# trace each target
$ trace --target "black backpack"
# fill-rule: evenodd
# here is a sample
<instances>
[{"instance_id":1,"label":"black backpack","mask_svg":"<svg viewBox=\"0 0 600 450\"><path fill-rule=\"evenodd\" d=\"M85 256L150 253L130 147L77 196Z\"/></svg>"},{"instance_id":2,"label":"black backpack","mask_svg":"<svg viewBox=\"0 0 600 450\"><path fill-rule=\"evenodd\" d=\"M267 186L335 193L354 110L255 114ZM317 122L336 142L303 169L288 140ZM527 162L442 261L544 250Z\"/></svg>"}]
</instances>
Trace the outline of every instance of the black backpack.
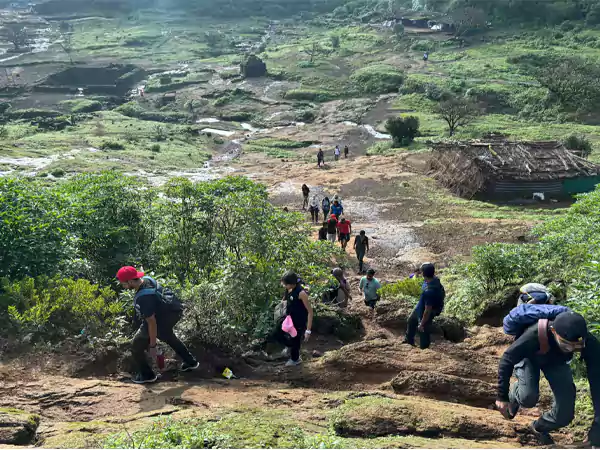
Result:
<instances>
[{"instance_id":1,"label":"black backpack","mask_svg":"<svg viewBox=\"0 0 600 450\"><path fill-rule=\"evenodd\" d=\"M152 287L140 289L134 296L134 304L139 297L146 295L156 295L164 305L166 305L170 311L177 312L181 312L184 308L182 303L174 292L170 289L159 284L158 281L148 276L143 277L143 281L149 281L154 286Z\"/></svg>"}]
</instances>

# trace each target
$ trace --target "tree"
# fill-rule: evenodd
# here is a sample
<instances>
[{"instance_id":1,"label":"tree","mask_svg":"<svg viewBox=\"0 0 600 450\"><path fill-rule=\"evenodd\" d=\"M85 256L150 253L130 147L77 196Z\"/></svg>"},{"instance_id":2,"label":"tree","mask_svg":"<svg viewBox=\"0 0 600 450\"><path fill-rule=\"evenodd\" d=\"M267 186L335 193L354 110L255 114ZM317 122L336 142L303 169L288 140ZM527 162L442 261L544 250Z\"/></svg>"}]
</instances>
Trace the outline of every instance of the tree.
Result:
<instances>
[{"instance_id":1,"label":"tree","mask_svg":"<svg viewBox=\"0 0 600 450\"><path fill-rule=\"evenodd\" d=\"M414 116L410 116L406 117L397 117L388 119L385 126L388 133L392 136L395 147L407 145L414 141L415 137L418 135L420 123L418 118Z\"/></svg>"},{"instance_id":2,"label":"tree","mask_svg":"<svg viewBox=\"0 0 600 450\"><path fill-rule=\"evenodd\" d=\"M25 47L28 47L29 43L29 34L26 27L20 24L12 23L7 23L0 31L0 35L14 45L14 50L18 51Z\"/></svg>"},{"instance_id":3,"label":"tree","mask_svg":"<svg viewBox=\"0 0 600 450\"><path fill-rule=\"evenodd\" d=\"M587 158L592 153L593 149L591 142L584 135L570 134L563 142L566 148L570 150L584 158Z\"/></svg>"},{"instance_id":4,"label":"tree","mask_svg":"<svg viewBox=\"0 0 600 450\"><path fill-rule=\"evenodd\" d=\"M312 42L312 44L308 47L304 48L302 51L307 54L310 58L310 63L313 63L316 57L323 55L327 55L331 53L332 52L327 49L323 48L318 42Z\"/></svg>"},{"instance_id":5,"label":"tree","mask_svg":"<svg viewBox=\"0 0 600 450\"><path fill-rule=\"evenodd\" d=\"M208 46L213 49L218 46L222 39L222 35L218 32L206 31L204 34L205 40Z\"/></svg>"},{"instance_id":6,"label":"tree","mask_svg":"<svg viewBox=\"0 0 600 450\"><path fill-rule=\"evenodd\" d=\"M63 50L69 58L71 65L75 64L74 63L72 57L73 46L72 44L73 34L74 30L73 25L65 21L61 22L59 27L60 33L60 39L57 43Z\"/></svg>"},{"instance_id":7,"label":"tree","mask_svg":"<svg viewBox=\"0 0 600 450\"><path fill-rule=\"evenodd\" d=\"M454 98L441 102L436 106L435 111L439 117L448 123L449 135L453 136L457 128L467 125L474 119L477 113L476 105L463 98Z\"/></svg>"},{"instance_id":8,"label":"tree","mask_svg":"<svg viewBox=\"0 0 600 450\"><path fill-rule=\"evenodd\" d=\"M487 16L484 10L477 8L468 6L463 8L459 8L452 12L451 16L455 27L455 35L458 37L470 34L483 29L486 27L487 20Z\"/></svg>"},{"instance_id":9,"label":"tree","mask_svg":"<svg viewBox=\"0 0 600 450\"><path fill-rule=\"evenodd\" d=\"M331 45L333 49L337 49L340 47L340 43L341 39L339 35L333 35L330 37L331 43Z\"/></svg>"},{"instance_id":10,"label":"tree","mask_svg":"<svg viewBox=\"0 0 600 450\"><path fill-rule=\"evenodd\" d=\"M397 38L400 38L404 36L405 32L405 28L403 24L401 23L396 23L393 28L393 31Z\"/></svg>"}]
</instances>

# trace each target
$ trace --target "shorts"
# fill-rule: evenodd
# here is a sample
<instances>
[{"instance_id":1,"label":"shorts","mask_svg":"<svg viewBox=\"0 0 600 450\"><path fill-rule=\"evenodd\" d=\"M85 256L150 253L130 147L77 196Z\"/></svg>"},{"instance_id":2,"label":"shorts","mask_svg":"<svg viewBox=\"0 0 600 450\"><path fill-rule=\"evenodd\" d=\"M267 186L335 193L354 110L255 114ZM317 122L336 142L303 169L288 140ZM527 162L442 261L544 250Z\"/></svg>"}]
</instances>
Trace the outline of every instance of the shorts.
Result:
<instances>
[{"instance_id":1,"label":"shorts","mask_svg":"<svg viewBox=\"0 0 600 450\"><path fill-rule=\"evenodd\" d=\"M333 243L335 243L336 242L337 234L333 233L328 233L327 236L327 240Z\"/></svg>"},{"instance_id":2,"label":"shorts","mask_svg":"<svg viewBox=\"0 0 600 450\"><path fill-rule=\"evenodd\" d=\"M340 233L339 237L339 241L342 242L349 242L351 238L350 233L345 234L341 233Z\"/></svg>"}]
</instances>

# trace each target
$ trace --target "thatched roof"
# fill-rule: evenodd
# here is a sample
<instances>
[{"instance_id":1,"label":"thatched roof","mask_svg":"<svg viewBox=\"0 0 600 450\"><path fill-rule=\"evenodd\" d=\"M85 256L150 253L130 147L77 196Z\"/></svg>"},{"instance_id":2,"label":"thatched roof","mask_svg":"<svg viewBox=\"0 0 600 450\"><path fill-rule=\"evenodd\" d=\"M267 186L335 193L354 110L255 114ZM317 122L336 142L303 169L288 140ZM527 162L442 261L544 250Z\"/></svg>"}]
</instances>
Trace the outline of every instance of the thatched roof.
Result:
<instances>
[{"instance_id":1,"label":"thatched roof","mask_svg":"<svg viewBox=\"0 0 600 450\"><path fill-rule=\"evenodd\" d=\"M472 196L484 188L486 184L492 181L545 181L596 176L600 174L600 167L578 156L566 149L561 143L553 141L531 142L514 142L503 140L488 140L484 141L438 143L433 145L434 153L430 161L430 173L460 196Z\"/></svg>"}]
</instances>

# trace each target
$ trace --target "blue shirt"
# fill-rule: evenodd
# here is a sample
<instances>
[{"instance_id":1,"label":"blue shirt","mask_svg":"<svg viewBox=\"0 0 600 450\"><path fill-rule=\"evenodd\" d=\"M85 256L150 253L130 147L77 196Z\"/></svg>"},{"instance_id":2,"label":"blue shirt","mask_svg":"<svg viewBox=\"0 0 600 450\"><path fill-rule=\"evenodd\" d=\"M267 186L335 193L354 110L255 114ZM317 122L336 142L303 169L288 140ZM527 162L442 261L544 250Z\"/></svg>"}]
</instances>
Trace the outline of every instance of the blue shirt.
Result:
<instances>
[{"instance_id":1,"label":"blue shirt","mask_svg":"<svg viewBox=\"0 0 600 450\"><path fill-rule=\"evenodd\" d=\"M439 279L440 278L433 278L430 282L424 281L422 287L422 292L417 307L419 317L423 316L426 307L430 307L436 311L442 311L444 307L445 291Z\"/></svg>"},{"instance_id":2,"label":"blue shirt","mask_svg":"<svg viewBox=\"0 0 600 450\"><path fill-rule=\"evenodd\" d=\"M340 202L337 206L334 204L331 205L331 213L339 217L343 212L343 207Z\"/></svg>"}]
</instances>

